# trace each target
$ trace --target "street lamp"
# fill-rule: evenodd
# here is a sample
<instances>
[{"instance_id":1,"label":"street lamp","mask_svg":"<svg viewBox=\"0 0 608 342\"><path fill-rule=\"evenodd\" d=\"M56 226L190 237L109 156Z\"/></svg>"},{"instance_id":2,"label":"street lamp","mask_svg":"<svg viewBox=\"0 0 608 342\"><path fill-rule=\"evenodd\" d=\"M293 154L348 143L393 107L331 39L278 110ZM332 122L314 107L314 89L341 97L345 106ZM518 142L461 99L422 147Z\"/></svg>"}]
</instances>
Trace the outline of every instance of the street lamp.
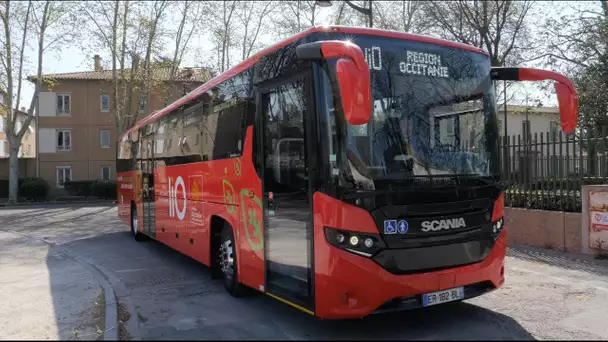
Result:
<instances>
[{"instance_id":1,"label":"street lamp","mask_svg":"<svg viewBox=\"0 0 608 342\"><path fill-rule=\"evenodd\" d=\"M345 0L344 2L352 8L359 12L368 16L369 18L369 27L372 28L373 26L372 0L368 0L367 2L369 3L369 8L362 7L360 6L354 5L351 1ZM316 5L322 7L329 7L332 5L331 1L316 1Z\"/></svg>"},{"instance_id":2,"label":"street lamp","mask_svg":"<svg viewBox=\"0 0 608 342\"><path fill-rule=\"evenodd\" d=\"M330 7L332 5L331 1L316 1L316 5L320 7Z\"/></svg>"}]
</instances>

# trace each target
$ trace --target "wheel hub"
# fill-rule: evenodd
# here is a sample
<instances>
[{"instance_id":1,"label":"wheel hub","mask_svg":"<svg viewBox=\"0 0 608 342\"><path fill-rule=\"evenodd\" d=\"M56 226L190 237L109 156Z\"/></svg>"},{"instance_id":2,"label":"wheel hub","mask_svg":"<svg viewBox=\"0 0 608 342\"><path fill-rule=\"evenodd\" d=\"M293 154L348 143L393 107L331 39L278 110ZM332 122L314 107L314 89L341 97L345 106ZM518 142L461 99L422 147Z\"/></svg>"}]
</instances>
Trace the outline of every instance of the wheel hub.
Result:
<instances>
[{"instance_id":1,"label":"wheel hub","mask_svg":"<svg viewBox=\"0 0 608 342\"><path fill-rule=\"evenodd\" d=\"M220 264L223 275L224 274L225 278L230 280L232 278L234 269L234 261L233 246L231 241L228 240L221 244L220 251Z\"/></svg>"}]
</instances>

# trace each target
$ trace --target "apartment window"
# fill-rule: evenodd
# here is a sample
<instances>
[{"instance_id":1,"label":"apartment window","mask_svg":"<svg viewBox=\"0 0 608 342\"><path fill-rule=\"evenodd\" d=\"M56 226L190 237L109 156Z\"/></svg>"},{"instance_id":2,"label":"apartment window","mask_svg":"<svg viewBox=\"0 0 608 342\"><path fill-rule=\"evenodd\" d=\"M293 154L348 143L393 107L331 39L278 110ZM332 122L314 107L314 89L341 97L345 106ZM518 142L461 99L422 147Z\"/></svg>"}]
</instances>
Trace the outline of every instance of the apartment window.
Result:
<instances>
[{"instance_id":1,"label":"apartment window","mask_svg":"<svg viewBox=\"0 0 608 342\"><path fill-rule=\"evenodd\" d=\"M70 151L71 149L71 131L69 130L57 130L57 150L60 151Z\"/></svg>"},{"instance_id":2,"label":"apartment window","mask_svg":"<svg viewBox=\"0 0 608 342\"><path fill-rule=\"evenodd\" d=\"M103 112L108 112L110 108L110 100L109 95L101 95L100 98L100 111Z\"/></svg>"},{"instance_id":3,"label":"apartment window","mask_svg":"<svg viewBox=\"0 0 608 342\"><path fill-rule=\"evenodd\" d=\"M103 148L109 148L110 146L110 131L108 130L100 130L100 147Z\"/></svg>"},{"instance_id":4,"label":"apartment window","mask_svg":"<svg viewBox=\"0 0 608 342\"><path fill-rule=\"evenodd\" d=\"M56 95L57 101L57 115L69 115L71 112L71 96L68 94L58 94Z\"/></svg>"},{"instance_id":5,"label":"apartment window","mask_svg":"<svg viewBox=\"0 0 608 342\"><path fill-rule=\"evenodd\" d=\"M71 181L71 167L69 166L59 166L57 167L56 168L56 184L58 188L63 188L65 183Z\"/></svg>"},{"instance_id":6,"label":"apartment window","mask_svg":"<svg viewBox=\"0 0 608 342\"><path fill-rule=\"evenodd\" d=\"M0 140L0 157L4 157L5 155L5 142L4 140Z\"/></svg>"},{"instance_id":7,"label":"apartment window","mask_svg":"<svg viewBox=\"0 0 608 342\"><path fill-rule=\"evenodd\" d=\"M2 116L0 116L0 132L4 132L4 122L5 118Z\"/></svg>"},{"instance_id":8,"label":"apartment window","mask_svg":"<svg viewBox=\"0 0 608 342\"><path fill-rule=\"evenodd\" d=\"M101 179L105 181L106 181L110 180L111 168L111 166L106 165L101 167Z\"/></svg>"}]
</instances>

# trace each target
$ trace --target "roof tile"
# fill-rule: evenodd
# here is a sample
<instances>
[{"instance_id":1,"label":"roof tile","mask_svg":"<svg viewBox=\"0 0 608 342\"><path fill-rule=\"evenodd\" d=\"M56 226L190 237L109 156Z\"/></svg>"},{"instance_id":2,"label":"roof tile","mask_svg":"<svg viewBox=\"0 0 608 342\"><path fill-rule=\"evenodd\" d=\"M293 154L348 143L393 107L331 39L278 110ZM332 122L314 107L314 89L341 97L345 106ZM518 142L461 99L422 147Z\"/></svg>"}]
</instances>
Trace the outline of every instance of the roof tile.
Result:
<instances>
[{"instance_id":1,"label":"roof tile","mask_svg":"<svg viewBox=\"0 0 608 342\"><path fill-rule=\"evenodd\" d=\"M70 72L68 73L46 74L42 77L51 78L57 80L112 80L112 70L102 70L100 71ZM175 81L185 81L203 83L211 79L212 77L210 70L206 68L182 68L178 73ZM171 68L154 68L152 77L157 80L161 80L165 81L169 79ZM125 72L130 72L131 69L124 69ZM35 79L36 76L30 76L30 79Z\"/></svg>"}]
</instances>

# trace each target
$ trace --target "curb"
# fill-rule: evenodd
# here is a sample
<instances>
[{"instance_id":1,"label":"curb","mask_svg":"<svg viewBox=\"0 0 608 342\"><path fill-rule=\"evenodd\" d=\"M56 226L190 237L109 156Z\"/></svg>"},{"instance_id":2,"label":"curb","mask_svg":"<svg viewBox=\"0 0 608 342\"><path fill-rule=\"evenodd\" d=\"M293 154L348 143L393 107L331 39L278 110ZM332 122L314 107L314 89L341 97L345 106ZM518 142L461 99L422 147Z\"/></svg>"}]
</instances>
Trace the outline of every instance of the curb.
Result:
<instances>
[{"instance_id":1,"label":"curb","mask_svg":"<svg viewBox=\"0 0 608 342\"><path fill-rule=\"evenodd\" d=\"M20 202L12 204L4 203L0 203L0 207L12 207L29 206L50 205L73 204L117 204L117 201L113 200L77 200L75 201L55 201L33 202Z\"/></svg>"},{"instance_id":2,"label":"curb","mask_svg":"<svg viewBox=\"0 0 608 342\"><path fill-rule=\"evenodd\" d=\"M51 244L52 246L60 248L65 253L75 260L82 264L90 272L95 276L104 290L105 302L105 327L103 336L103 340L108 341L119 341L118 326L118 305L115 292L111 285L106 279L105 275L97 269L97 267L78 255L66 248Z\"/></svg>"},{"instance_id":3,"label":"curb","mask_svg":"<svg viewBox=\"0 0 608 342\"><path fill-rule=\"evenodd\" d=\"M113 295L111 299L114 308L113 310L114 320L110 322L106 313L106 332L104 335L104 340L118 340L118 303L119 301L126 306L130 316L127 322L124 322L126 329L130 336L130 340L141 340L141 337L139 333L139 324L135 309L130 298L130 293L122 281L117 277L113 273L103 266L95 263L91 260L85 257L78 255L64 247L58 246L65 250L72 255L78 260L92 267L95 271L103 276L104 282L108 284L109 289L111 290ZM107 326L113 326L113 328L108 331ZM106 303L106 312L109 311ZM110 336L107 336L108 332L110 332Z\"/></svg>"},{"instance_id":4,"label":"curb","mask_svg":"<svg viewBox=\"0 0 608 342\"><path fill-rule=\"evenodd\" d=\"M129 297L130 294L125 285L113 273L102 266L96 264L91 260L85 257L81 256L65 247L46 240L34 237L12 230L7 230L9 232L40 241L50 246L58 248L70 257L84 266L97 280L104 290L105 308L105 328L103 338L106 341L119 341L119 331L118 306L119 298L126 307L131 316L126 323L126 329L132 340L141 340L139 332L139 323L137 318L135 309Z\"/></svg>"}]
</instances>

